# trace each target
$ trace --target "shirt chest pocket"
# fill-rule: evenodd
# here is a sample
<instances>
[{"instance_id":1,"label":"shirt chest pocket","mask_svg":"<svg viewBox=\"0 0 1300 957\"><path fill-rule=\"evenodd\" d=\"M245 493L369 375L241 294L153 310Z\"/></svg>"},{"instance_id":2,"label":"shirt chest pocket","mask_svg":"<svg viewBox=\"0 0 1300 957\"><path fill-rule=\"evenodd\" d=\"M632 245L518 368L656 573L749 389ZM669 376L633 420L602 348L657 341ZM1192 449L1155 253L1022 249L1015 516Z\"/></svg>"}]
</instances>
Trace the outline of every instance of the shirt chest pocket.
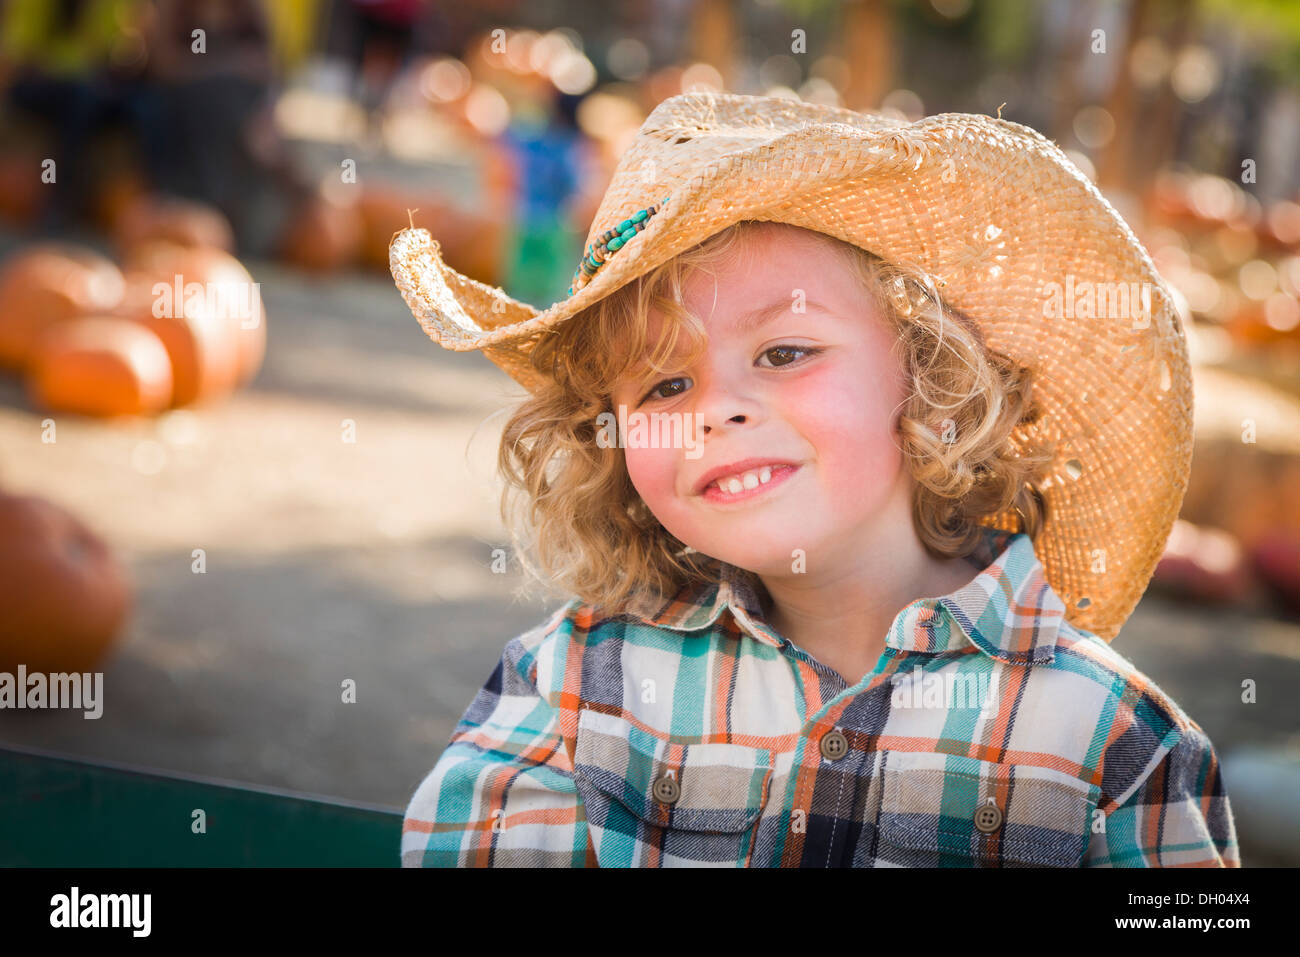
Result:
<instances>
[{"instance_id":1,"label":"shirt chest pocket","mask_svg":"<svg viewBox=\"0 0 1300 957\"><path fill-rule=\"evenodd\" d=\"M575 777L601 866L746 866L753 848L754 833L772 784L772 751L733 743L685 743L660 737L622 717L584 708L580 714L574 757Z\"/></svg>"},{"instance_id":2,"label":"shirt chest pocket","mask_svg":"<svg viewBox=\"0 0 1300 957\"><path fill-rule=\"evenodd\" d=\"M887 751L883 755L881 802L877 825L879 844L877 858L882 866L959 867L1080 867L1101 790L1061 771L1023 764L1002 764L940 753Z\"/></svg>"}]
</instances>

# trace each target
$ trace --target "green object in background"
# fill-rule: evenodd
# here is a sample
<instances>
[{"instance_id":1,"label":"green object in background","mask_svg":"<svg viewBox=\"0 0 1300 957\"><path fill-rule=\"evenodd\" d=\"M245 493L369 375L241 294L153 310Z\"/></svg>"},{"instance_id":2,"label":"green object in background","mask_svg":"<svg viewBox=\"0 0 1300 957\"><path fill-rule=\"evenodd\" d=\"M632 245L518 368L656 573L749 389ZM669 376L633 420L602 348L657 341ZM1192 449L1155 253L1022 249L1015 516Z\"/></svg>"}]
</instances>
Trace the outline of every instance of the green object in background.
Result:
<instances>
[{"instance_id":1,"label":"green object in background","mask_svg":"<svg viewBox=\"0 0 1300 957\"><path fill-rule=\"evenodd\" d=\"M83 867L218 867L233 866L328 867L346 866L395 867L399 865L402 812L290 793L87 762L33 752L0 748L0 866ZM193 833L194 809L204 810L206 833Z\"/></svg>"},{"instance_id":2,"label":"green object in background","mask_svg":"<svg viewBox=\"0 0 1300 957\"><path fill-rule=\"evenodd\" d=\"M540 310L566 298L573 271L581 255L581 239L561 216L521 219L512 231L506 266L505 290L513 298L533 305Z\"/></svg>"},{"instance_id":3,"label":"green object in background","mask_svg":"<svg viewBox=\"0 0 1300 957\"><path fill-rule=\"evenodd\" d=\"M0 55L20 65L39 67L44 73L62 77L90 77L96 68L107 64L114 52L123 48L123 26L135 26L148 11L143 0L92 0L76 5L54 3L49 0L9 0L8 4L0 4ZM66 23L60 15L65 12L71 15Z\"/></svg>"}]
</instances>

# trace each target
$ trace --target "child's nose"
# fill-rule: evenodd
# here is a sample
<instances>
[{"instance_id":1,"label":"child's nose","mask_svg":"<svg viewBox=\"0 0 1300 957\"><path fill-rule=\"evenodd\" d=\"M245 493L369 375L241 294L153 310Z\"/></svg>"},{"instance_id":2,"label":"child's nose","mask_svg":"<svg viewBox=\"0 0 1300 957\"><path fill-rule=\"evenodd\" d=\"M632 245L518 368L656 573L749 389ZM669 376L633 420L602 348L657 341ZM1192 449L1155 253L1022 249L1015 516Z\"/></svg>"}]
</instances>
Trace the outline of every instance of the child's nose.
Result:
<instances>
[{"instance_id":1,"label":"child's nose","mask_svg":"<svg viewBox=\"0 0 1300 957\"><path fill-rule=\"evenodd\" d=\"M751 424L760 418L762 410L756 393L742 372L737 374L728 370L711 369L707 375L699 380L694 391L696 400L693 409L701 429L707 435L720 424L731 428Z\"/></svg>"},{"instance_id":2,"label":"child's nose","mask_svg":"<svg viewBox=\"0 0 1300 957\"><path fill-rule=\"evenodd\" d=\"M746 415L743 413L738 413L732 416L726 421L729 423L733 422L737 424L744 424L746 420ZM710 434L712 427L706 420L702 427L704 434Z\"/></svg>"}]
</instances>

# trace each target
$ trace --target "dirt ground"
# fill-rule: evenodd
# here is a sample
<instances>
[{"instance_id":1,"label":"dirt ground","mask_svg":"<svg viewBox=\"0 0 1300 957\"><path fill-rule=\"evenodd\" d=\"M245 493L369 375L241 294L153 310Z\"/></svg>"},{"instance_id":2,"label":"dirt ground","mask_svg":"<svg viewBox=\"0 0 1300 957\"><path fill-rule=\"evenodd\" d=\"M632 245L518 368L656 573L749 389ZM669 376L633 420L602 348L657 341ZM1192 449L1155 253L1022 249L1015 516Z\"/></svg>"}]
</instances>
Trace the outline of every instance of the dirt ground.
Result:
<instances>
[{"instance_id":1,"label":"dirt ground","mask_svg":"<svg viewBox=\"0 0 1300 957\"><path fill-rule=\"evenodd\" d=\"M509 638L540 620L563 596L514 602L509 595L519 576L492 574L493 549L509 547L496 513L495 456L503 409L519 389L482 356L447 353L427 340L390 282L379 276L323 280L253 263L268 312L268 359L252 386L226 402L119 426L60 415L56 444L40 443L41 420L13 379L0 380L0 486L44 495L78 514L116 547L136 583L136 610L106 671L104 715L94 722L71 712L0 712L0 743L274 786L402 809ZM1148 594L1115 645L1202 724L1222 756L1249 744L1300 745L1294 693L1300 686L1300 624L1269 613L1213 612ZM1237 820L1248 863L1271 863L1268 838ZM1240 703L1244 678L1259 682L1258 704ZM356 681L356 703L341 701L344 680ZM206 553L206 573L191 571L195 548ZM349 420L355 425L355 442L343 441Z\"/></svg>"}]
</instances>

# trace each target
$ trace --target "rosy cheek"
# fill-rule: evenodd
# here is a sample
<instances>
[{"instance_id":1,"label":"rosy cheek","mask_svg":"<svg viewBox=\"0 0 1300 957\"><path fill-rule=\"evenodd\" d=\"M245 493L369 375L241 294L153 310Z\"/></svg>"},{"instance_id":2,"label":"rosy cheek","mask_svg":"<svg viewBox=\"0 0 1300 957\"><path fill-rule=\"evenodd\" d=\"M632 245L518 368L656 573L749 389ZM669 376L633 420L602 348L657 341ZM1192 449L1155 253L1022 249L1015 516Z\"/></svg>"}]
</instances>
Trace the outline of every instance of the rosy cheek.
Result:
<instances>
[{"instance_id":1,"label":"rosy cheek","mask_svg":"<svg viewBox=\"0 0 1300 957\"><path fill-rule=\"evenodd\" d=\"M823 444L848 442L854 444L861 442L861 431L869 417L869 409L865 407L871 399L860 385L846 381L842 375L819 372L795 380L781 394L782 415L810 440Z\"/></svg>"},{"instance_id":2,"label":"rosy cheek","mask_svg":"<svg viewBox=\"0 0 1300 957\"><path fill-rule=\"evenodd\" d=\"M674 482L676 473L676 451L672 449L654 448L625 448L625 459L629 477L644 501L653 507L656 501L663 501L675 494Z\"/></svg>"},{"instance_id":3,"label":"rosy cheek","mask_svg":"<svg viewBox=\"0 0 1300 957\"><path fill-rule=\"evenodd\" d=\"M814 448L818 459L828 470L823 480L860 489L862 475L875 475L885 480L893 474L899 454L892 438L892 397L874 384L870 378L859 374L850 379L838 375L808 376L798 381L783 397L783 415Z\"/></svg>"}]
</instances>

